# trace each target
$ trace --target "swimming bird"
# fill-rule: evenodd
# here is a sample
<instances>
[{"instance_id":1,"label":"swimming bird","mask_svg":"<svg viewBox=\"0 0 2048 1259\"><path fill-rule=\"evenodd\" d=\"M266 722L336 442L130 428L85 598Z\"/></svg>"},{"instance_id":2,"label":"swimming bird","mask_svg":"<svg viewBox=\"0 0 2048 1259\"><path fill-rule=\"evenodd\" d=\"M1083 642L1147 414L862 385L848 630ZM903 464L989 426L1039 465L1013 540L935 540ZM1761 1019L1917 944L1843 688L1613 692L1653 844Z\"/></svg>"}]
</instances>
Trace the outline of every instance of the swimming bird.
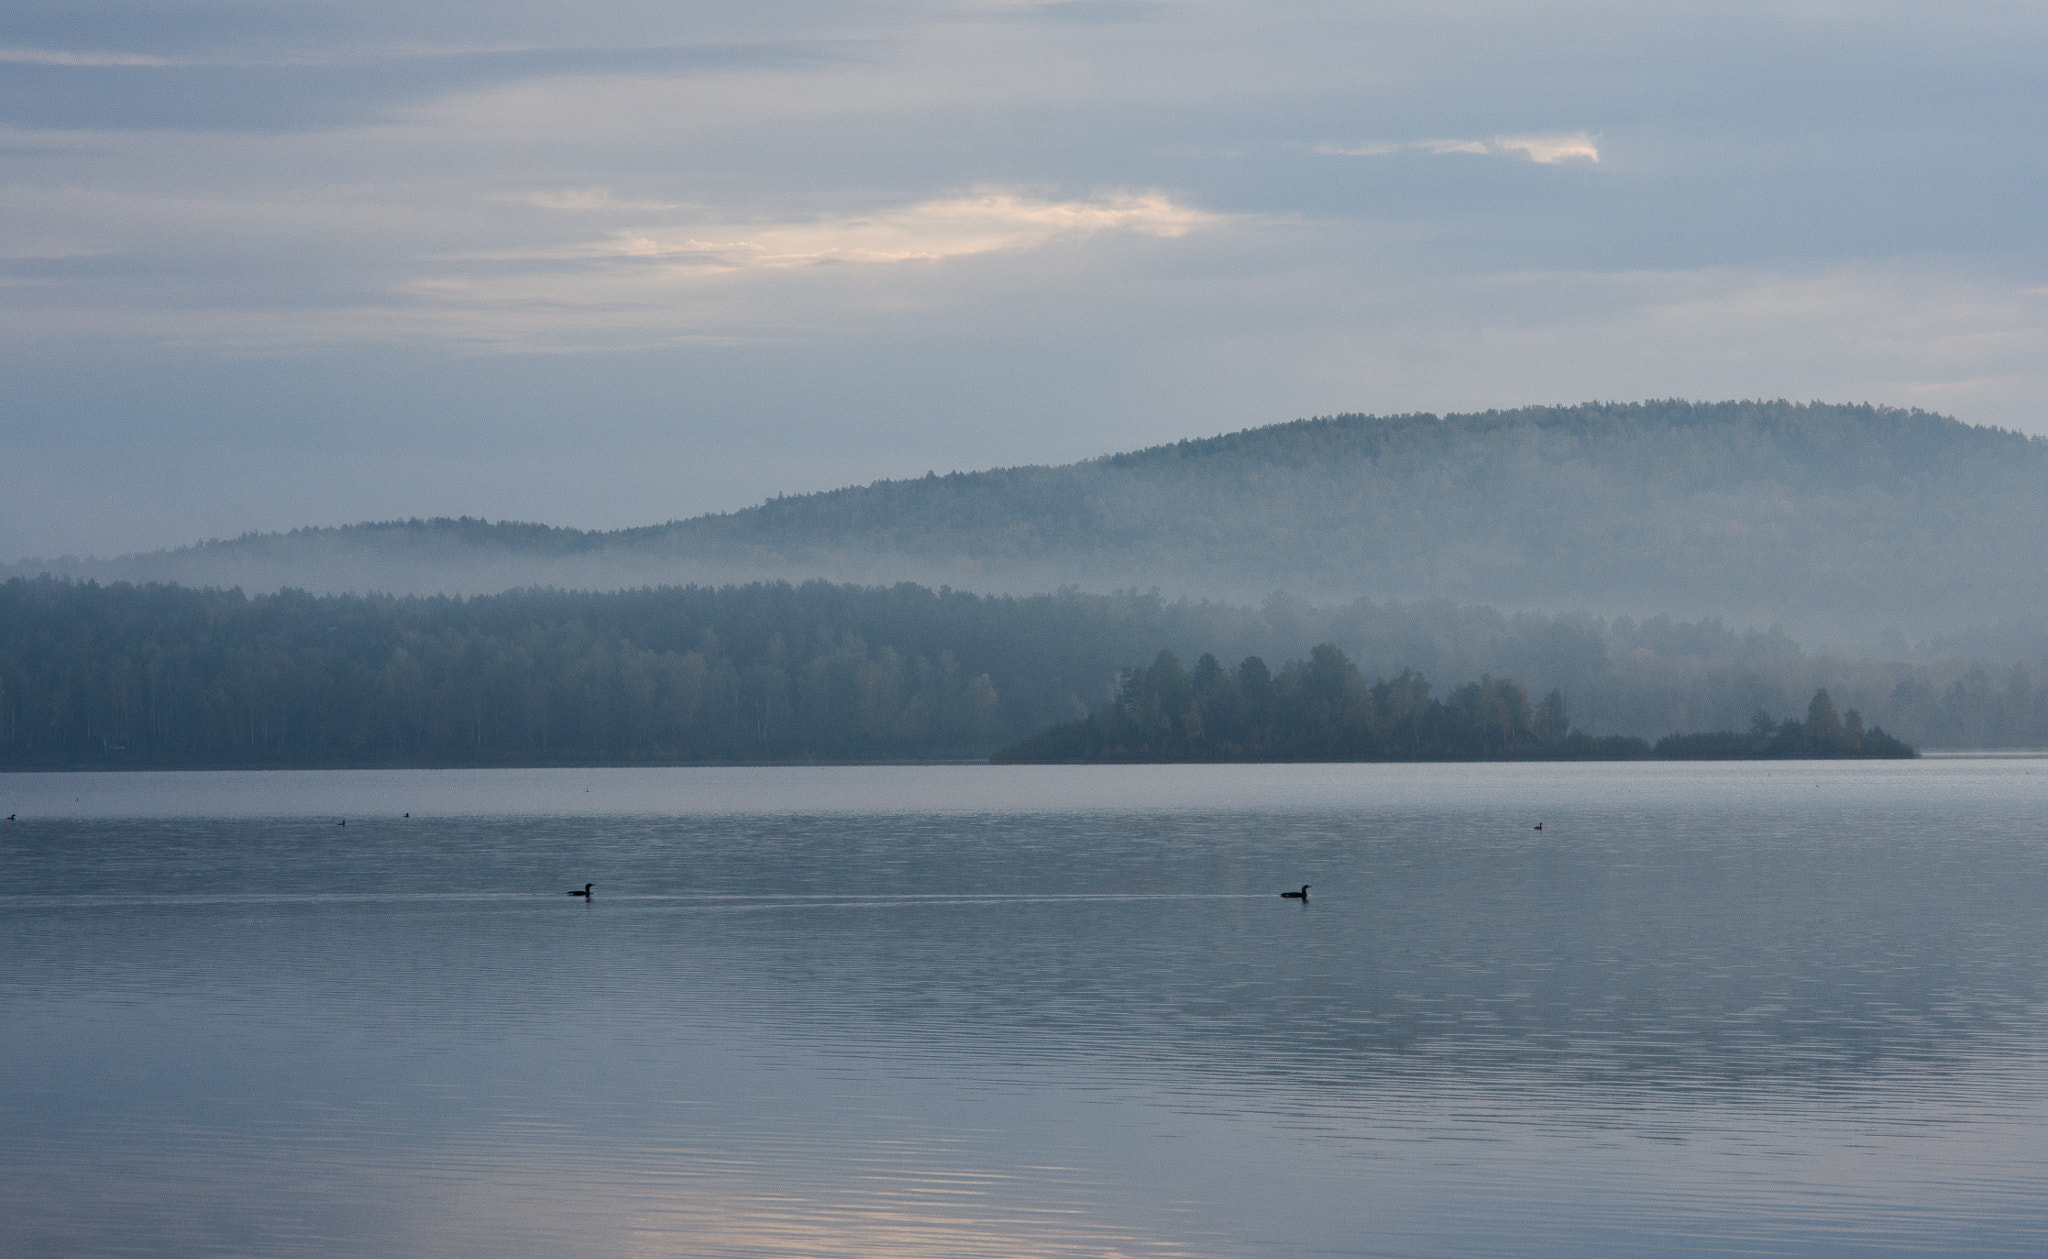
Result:
<instances>
[{"instance_id":1,"label":"swimming bird","mask_svg":"<svg viewBox=\"0 0 2048 1259\"><path fill-rule=\"evenodd\" d=\"M1279 894L1284 898L1302 899L1305 903L1308 898L1308 892L1311 885L1303 885L1301 890L1297 892L1292 891L1288 892L1284 892Z\"/></svg>"},{"instance_id":2,"label":"swimming bird","mask_svg":"<svg viewBox=\"0 0 2048 1259\"><path fill-rule=\"evenodd\" d=\"M338 821L337 825L344 826L346 825L346 821L347 820L343 819Z\"/></svg>"},{"instance_id":3,"label":"swimming bird","mask_svg":"<svg viewBox=\"0 0 2048 1259\"><path fill-rule=\"evenodd\" d=\"M588 899L591 895L591 889L595 884L585 883L583 890L570 890L566 894L573 897L579 897Z\"/></svg>"},{"instance_id":4,"label":"swimming bird","mask_svg":"<svg viewBox=\"0 0 2048 1259\"><path fill-rule=\"evenodd\" d=\"M1532 828L1537 831L1542 831L1544 828L1543 824L1539 822Z\"/></svg>"}]
</instances>

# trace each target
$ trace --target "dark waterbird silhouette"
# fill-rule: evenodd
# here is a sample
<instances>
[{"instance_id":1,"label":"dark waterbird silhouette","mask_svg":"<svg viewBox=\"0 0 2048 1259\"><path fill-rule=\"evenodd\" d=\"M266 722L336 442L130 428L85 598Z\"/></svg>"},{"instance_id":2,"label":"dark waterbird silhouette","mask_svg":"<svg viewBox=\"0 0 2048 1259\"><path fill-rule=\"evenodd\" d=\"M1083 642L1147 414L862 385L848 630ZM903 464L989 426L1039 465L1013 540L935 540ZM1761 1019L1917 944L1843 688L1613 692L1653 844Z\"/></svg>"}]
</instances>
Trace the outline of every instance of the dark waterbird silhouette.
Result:
<instances>
[{"instance_id":1,"label":"dark waterbird silhouette","mask_svg":"<svg viewBox=\"0 0 2048 1259\"><path fill-rule=\"evenodd\" d=\"M344 826L346 825L346 821L347 820L343 819L338 821L337 825Z\"/></svg>"},{"instance_id":2,"label":"dark waterbird silhouette","mask_svg":"<svg viewBox=\"0 0 2048 1259\"><path fill-rule=\"evenodd\" d=\"M1532 828L1537 831L1542 831L1544 828L1543 824L1539 822Z\"/></svg>"},{"instance_id":3,"label":"dark waterbird silhouette","mask_svg":"<svg viewBox=\"0 0 2048 1259\"><path fill-rule=\"evenodd\" d=\"M573 897L579 897L587 899L591 896L591 888L595 885L590 883L586 883L582 890L569 890L566 894Z\"/></svg>"},{"instance_id":4,"label":"dark waterbird silhouette","mask_svg":"<svg viewBox=\"0 0 2048 1259\"><path fill-rule=\"evenodd\" d=\"M1309 886L1312 886L1304 884L1299 892L1295 891L1284 892L1280 894L1283 898L1302 899L1305 903L1308 899Z\"/></svg>"}]
</instances>

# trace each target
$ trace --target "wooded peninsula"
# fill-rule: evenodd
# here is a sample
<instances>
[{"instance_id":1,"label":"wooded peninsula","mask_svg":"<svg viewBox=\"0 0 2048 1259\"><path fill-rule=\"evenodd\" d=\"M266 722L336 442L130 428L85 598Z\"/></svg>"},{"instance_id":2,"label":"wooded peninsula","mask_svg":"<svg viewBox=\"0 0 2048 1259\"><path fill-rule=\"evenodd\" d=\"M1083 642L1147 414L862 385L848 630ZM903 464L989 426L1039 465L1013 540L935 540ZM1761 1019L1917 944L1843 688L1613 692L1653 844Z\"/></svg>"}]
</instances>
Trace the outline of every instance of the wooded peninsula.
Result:
<instances>
[{"instance_id":1,"label":"wooded peninsula","mask_svg":"<svg viewBox=\"0 0 2048 1259\"><path fill-rule=\"evenodd\" d=\"M1367 683L1355 664L1334 645L1322 644L1305 661L1289 662L1276 674L1256 655L1226 671L1211 653L1187 672L1171 651L1161 651L1149 669L1125 671L1115 700L1085 719L1057 726L995 754L998 763L1281 762L1853 758L1910 758L1918 752L1876 727L1866 730L1858 710L1839 713L1825 688L1814 693L1806 719L1777 722L1760 710L1746 734L1729 731L1667 736L1655 744L1623 734L1594 737L1571 727L1563 694L1555 688L1535 706L1524 688L1510 679L1487 677L1455 687L1446 699L1433 699L1429 682L1412 671Z\"/></svg>"}]
</instances>

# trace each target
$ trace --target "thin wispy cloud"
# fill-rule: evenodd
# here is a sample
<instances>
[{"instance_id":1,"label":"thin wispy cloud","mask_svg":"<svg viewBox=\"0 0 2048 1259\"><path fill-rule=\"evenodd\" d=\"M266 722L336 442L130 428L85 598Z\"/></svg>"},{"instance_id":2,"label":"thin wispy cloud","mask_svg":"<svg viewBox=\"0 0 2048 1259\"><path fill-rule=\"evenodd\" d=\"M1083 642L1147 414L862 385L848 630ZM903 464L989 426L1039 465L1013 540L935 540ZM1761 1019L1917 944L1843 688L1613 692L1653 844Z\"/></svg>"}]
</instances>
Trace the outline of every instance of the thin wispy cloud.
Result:
<instances>
[{"instance_id":1,"label":"thin wispy cloud","mask_svg":"<svg viewBox=\"0 0 2048 1259\"><path fill-rule=\"evenodd\" d=\"M312 335L376 341L399 335L516 351L547 352L602 343L644 346L826 335L858 328L877 310L982 302L975 282L948 278L949 268L973 259L1076 247L1097 238L1174 240L1233 220L1154 191L1108 193L1086 198L1057 198L1009 189L978 189L865 212L741 222L701 216L682 224L617 230L607 235L540 250L478 251L447 255L395 286L386 305L366 310L352 332L327 312L307 324Z\"/></svg>"},{"instance_id":2,"label":"thin wispy cloud","mask_svg":"<svg viewBox=\"0 0 2048 1259\"><path fill-rule=\"evenodd\" d=\"M0 64L31 65L58 67L103 68L119 67L152 68L204 64L193 60L138 54L103 51L82 51L13 47L0 47Z\"/></svg>"},{"instance_id":3,"label":"thin wispy cloud","mask_svg":"<svg viewBox=\"0 0 2048 1259\"><path fill-rule=\"evenodd\" d=\"M1407 153L1425 153L1433 155L1518 156L1539 164L1553 165L1574 162L1599 163L1600 155L1596 141L1588 132L1572 132L1493 137L1485 140L1463 139L1430 139L1400 142L1369 142L1356 144L1322 143L1309 146L1312 152L1325 156L1378 157Z\"/></svg>"},{"instance_id":4,"label":"thin wispy cloud","mask_svg":"<svg viewBox=\"0 0 2048 1259\"><path fill-rule=\"evenodd\" d=\"M943 260L993 252L1025 249L1115 230L1171 239L1220 220L1220 216L1180 204L1160 192L1123 193L1085 200L1046 199L1006 190L978 190L967 195L934 199L870 214L781 223L692 227L684 232L620 232L590 252L606 256L653 259L697 259L732 268L805 266L823 263L891 263Z\"/></svg>"}]
</instances>

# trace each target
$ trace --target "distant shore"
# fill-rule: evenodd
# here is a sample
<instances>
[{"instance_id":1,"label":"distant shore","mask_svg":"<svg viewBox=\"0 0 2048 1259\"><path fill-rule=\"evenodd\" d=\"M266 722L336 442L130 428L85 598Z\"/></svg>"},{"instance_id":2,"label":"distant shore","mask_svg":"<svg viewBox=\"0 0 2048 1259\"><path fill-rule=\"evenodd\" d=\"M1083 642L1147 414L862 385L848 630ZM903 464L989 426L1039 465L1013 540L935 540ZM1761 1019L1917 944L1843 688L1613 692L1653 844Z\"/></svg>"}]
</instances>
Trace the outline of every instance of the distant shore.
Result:
<instances>
[{"instance_id":1,"label":"distant shore","mask_svg":"<svg viewBox=\"0 0 2048 1259\"><path fill-rule=\"evenodd\" d=\"M1449 765L1466 764L1584 764L1932 759L2048 759L2048 749L1909 749L1907 754L1812 757L1658 755L1651 744L1649 753L1634 755L1522 756L1415 758L1185 759L1010 759L1000 756L882 760L610 761L404 762L383 761L296 763L71 761L62 763L0 765L0 780L9 775L113 773L122 774L173 773L407 771L838 768L911 768L1044 765L1318 765L1365 764Z\"/></svg>"}]
</instances>

